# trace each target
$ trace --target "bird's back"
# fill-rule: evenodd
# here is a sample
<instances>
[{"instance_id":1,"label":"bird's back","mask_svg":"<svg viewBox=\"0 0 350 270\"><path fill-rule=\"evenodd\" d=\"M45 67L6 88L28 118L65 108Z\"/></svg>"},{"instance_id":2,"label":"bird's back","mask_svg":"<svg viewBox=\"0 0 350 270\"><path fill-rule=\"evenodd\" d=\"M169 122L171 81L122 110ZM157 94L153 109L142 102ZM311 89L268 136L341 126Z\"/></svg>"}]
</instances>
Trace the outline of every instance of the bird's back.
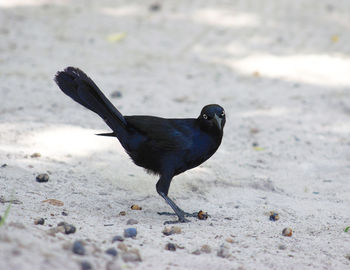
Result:
<instances>
[{"instance_id":1,"label":"bird's back","mask_svg":"<svg viewBox=\"0 0 350 270\"><path fill-rule=\"evenodd\" d=\"M216 150L220 144L221 138L218 140L201 131L196 119L168 119L150 116L125 116L128 129L130 133L129 148L127 152L136 164L154 173L160 174L164 169L168 170L172 170L175 175L197 166L209 158Z\"/></svg>"}]
</instances>

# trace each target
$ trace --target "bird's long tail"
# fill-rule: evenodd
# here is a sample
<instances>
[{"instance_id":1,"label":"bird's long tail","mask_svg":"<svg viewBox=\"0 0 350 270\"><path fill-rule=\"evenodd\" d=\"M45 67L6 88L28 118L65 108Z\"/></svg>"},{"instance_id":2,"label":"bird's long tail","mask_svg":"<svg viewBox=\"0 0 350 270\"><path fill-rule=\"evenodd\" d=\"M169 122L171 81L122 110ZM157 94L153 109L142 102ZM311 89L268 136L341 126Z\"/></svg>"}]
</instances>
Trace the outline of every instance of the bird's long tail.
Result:
<instances>
[{"instance_id":1,"label":"bird's long tail","mask_svg":"<svg viewBox=\"0 0 350 270\"><path fill-rule=\"evenodd\" d=\"M64 93L83 106L98 114L107 124L113 131L112 133L104 134L99 135L116 136L123 145L127 136L127 128L126 130L127 122L123 116L106 97L96 85L84 72L77 68L72 67L68 67L63 71L57 72L54 79L58 86Z\"/></svg>"}]
</instances>

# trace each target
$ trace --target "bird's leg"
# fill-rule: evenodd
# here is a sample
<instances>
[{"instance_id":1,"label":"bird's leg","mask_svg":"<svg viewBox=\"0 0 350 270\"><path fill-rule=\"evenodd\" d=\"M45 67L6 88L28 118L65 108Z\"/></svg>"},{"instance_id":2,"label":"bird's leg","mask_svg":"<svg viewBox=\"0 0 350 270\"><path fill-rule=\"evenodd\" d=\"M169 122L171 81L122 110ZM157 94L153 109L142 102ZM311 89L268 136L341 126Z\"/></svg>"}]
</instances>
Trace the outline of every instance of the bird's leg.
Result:
<instances>
[{"instance_id":1,"label":"bird's leg","mask_svg":"<svg viewBox=\"0 0 350 270\"><path fill-rule=\"evenodd\" d=\"M174 206L177 210L182 215L185 217L197 217L198 213L197 212L191 213L186 212L184 211L176 205L174 201L172 201L169 197L164 194L159 193L166 201L172 208L175 211L173 207ZM158 212L159 215L177 215L176 213L164 212Z\"/></svg>"},{"instance_id":2,"label":"bird's leg","mask_svg":"<svg viewBox=\"0 0 350 270\"><path fill-rule=\"evenodd\" d=\"M164 177L163 174L157 183L156 187L157 191L165 200L168 204L173 210L177 216L178 217L178 221L166 221L165 224L169 224L180 223L188 222L190 221L185 218L186 214L183 210L176 205L174 201L173 201L167 196L170 185L171 179L172 178ZM157 213L160 214L166 214L163 212L161 213Z\"/></svg>"}]
</instances>

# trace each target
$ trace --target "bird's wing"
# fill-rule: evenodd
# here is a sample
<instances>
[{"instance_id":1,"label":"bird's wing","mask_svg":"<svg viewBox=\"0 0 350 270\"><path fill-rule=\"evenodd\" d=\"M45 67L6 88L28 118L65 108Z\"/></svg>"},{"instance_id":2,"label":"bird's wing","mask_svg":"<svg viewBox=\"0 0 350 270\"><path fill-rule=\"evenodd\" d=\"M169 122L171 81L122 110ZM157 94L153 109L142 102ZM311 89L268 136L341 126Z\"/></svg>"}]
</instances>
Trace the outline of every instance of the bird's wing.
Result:
<instances>
[{"instance_id":1,"label":"bird's wing","mask_svg":"<svg viewBox=\"0 0 350 270\"><path fill-rule=\"evenodd\" d=\"M192 144L193 129L194 123L194 119L168 119L150 116L125 116L128 128L134 129L135 131L140 133L147 138L148 143L152 144L152 147L156 148L160 150L182 150L190 148Z\"/></svg>"}]
</instances>

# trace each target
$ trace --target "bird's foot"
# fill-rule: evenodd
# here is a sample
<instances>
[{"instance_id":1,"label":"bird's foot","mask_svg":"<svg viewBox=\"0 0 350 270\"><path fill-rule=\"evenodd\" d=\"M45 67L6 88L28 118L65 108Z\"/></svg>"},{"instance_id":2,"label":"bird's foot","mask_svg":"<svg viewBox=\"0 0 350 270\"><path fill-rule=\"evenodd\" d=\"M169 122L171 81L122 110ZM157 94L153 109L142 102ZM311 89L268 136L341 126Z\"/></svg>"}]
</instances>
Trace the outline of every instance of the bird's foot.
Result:
<instances>
[{"instance_id":1,"label":"bird's foot","mask_svg":"<svg viewBox=\"0 0 350 270\"><path fill-rule=\"evenodd\" d=\"M192 213L182 212L181 214L185 217L197 217L198 215L198 213L196 212ZM156 212L160 215L165 215L170 216L177 215L176 213L166 212Z\"/></svg>"},{"instance_id":2,"label":"bird's foot","mask_svg":"<svg viewBox=\"0 0 350 270\"><path fill-rule=\"evenodd\" d=\"M174 221L166 221L162 224L166 225L171 224L186 223L191 221L189 220L184 217L179 217L179 219Z\"/></svg>"}]
</instances>

